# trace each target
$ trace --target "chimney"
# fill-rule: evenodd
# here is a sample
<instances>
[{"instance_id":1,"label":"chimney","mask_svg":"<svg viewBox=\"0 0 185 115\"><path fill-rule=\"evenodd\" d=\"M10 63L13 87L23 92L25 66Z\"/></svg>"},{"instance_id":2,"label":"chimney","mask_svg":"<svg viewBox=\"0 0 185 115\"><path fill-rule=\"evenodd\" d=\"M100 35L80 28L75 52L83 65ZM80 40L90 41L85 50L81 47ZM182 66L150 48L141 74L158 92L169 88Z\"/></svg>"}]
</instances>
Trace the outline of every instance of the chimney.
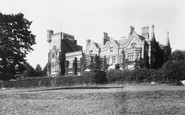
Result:
<instances>
[{"instance_id":1,"label":"chimney","mask_svg":"<svg viewBox=\"0 0 185 115\"><path fill-rule=\"evenodd\" d=\"M130 26L130 30L128 38L130 38L130 37L132 34L135 28L132 26Z\"/></svg>"},{"instance_id":2,"label":"chimney","mask_svg":"<svg viewBox=\"0 0 185 115\"><path fill-rule=\"evenodd\" d=\"M149 37L149 27L147 25L146 27L142 27L142 36L143 36L148 39Z\"/></svg>"},{"instance_id":3,"label":"chimney","mask_svg":"<svg viewBox=\"0 0 185 115\"><path fill-rule=\"evenodd\" d=\"M86 42L86 47L89 45L90 41L90 39L87 39Z\"/></svg>"},{"instance_id":4,"label":"chimney","mask_svg":"<svg viewBox=\"0 0 185 115\"><path fill-rule=\"evenodd\" d=\"M151 35L151 39L152 41L156 41L155 38L154 25L151 26L152 30Z\"/></svg>"},{"instance_id":5,"label":"chimney","mask_svg":"<svg viewBox=\"0 0 185 115\"><path fill-rule=\"evenodd\" d=\"M169 35L169 31L167 31L167 35L166 42L166 46L172 47L170 46Z\"/></svg>"},{"instance_id":6,"label":"chimney","mask_svg":"<svg viewBox=\"0 0 185 115\"><path fill-rule=\"evenodd\" d=\"M109 34L105 32L103 33L104 37L103 35L103 41L102 45L105 45L108 40L109 42L110 37L107 35Z\"/></svg>"},{"instance_id":7,"label":"chimney","mask_svg":"<svg viewBox=\"0 0 185 115\"><path fill-rule=\"evenodd\" d=\"M47 42L50 43L51 43L52 39L53 30L47 30Z\"/></svg>"}]
</instances>

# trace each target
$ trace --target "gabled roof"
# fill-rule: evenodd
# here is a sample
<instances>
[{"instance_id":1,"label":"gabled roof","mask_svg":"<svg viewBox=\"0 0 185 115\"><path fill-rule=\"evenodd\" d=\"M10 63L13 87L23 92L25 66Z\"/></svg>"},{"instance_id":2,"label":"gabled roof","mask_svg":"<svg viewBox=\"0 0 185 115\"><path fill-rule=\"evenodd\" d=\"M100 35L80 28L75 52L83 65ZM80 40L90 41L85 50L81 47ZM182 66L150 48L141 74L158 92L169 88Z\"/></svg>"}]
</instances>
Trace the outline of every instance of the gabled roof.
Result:
<instances>
[{"instance_id":1,"label":"gabled roof","mask_svg":"<svg viewBox=\"0 0 185 115\"><path fill-rule=\"evenodd\" d=\"M131 35L130 34L129 38L126 38L118 40L117 39L118 44L119 42L120 48L127 46L129 43L133 38L133 36L137 36L135 37L139 39L138 40L141 44L146 38L138 34L137 34L134 30Z\"/></svg>"},{"instance_id":2,"label":"gabled roof","mask_svg":"<svg viewBox=\"0 0 185 115\"><path fill-rule=\"evenodd\" d=\"M90 41L90 42L86 48L86 54L92 44L93 48L94 47L96 51L99 51L99 47L98 43L94 42L91 40Z\"/></svg>"}]
</instances>

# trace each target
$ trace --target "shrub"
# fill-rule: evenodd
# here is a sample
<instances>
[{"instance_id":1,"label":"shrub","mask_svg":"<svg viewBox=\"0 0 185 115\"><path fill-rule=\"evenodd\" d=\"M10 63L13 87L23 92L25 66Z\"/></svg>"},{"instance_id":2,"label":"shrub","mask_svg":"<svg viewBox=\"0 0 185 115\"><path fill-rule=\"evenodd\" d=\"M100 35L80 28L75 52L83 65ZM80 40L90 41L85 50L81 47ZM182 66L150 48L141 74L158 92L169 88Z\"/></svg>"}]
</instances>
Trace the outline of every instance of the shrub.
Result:
<instances>
[{"instance_id":1,"label":"shrub","mask_svg":"<svg viewBox=\"0 0 185 115\"><path fill-rule=\"evenodd\" d=\"M139 83L142 82L151 82L150 73L149 69L143 68L141 69L137 69L132 71L132 74L135 82Z\"/></svg>"},{"instance_id":2,"label":"shrub","mask_svg":"<svg viewBox=\"0 0 185 115\"><path fill-rule=\"evenodd\" d=\"M119 70L120 69L120 65L118 64L116 64L115 67L116 70Z\"/></svg>"},{"instance_id":3,"label":"shrub","mask_svg":"<svg viewBox=\"0 0 185 115\"><path fill-rule=\"evenodd\" d=\"M84 74L84 78L86 82L86 83L97 84L102 84L107 83L106 72L103 71L98 69L94 69L94 70L89 71L91 72L87 72Z\"/></svg>"},{"instance_id":4,"label":"shrub","mask_svg":"<svg viewBox=\"0 0 185 115\"><path fill-rule=\"evenodd\" d=\"M124 79L123 75L123 71L119 70L108 70L106 73L106 77L109 83L119 83L124 82L125 77Z\"/></svg>"},{"instance_id":5,"label":"shrub","mask_svg":"<svg viewBox=\"0 0 185 115\"><path fill-rule=\"evenodd\" d=\"M185 73L185 60L181 60L183 61L169 61L164 64L162 68L163 75L166 82L167 83L177 83L181 80L184 80L185 78L184 79Z\"/></svg>"}]
</instances>

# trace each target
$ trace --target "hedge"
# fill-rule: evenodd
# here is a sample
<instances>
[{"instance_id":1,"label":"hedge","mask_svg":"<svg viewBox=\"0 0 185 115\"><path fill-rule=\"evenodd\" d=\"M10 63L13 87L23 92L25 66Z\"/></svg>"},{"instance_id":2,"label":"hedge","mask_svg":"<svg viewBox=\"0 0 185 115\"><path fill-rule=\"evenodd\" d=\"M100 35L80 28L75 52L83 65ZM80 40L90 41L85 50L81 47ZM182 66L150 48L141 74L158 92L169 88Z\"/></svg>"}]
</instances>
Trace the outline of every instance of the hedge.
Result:
<instances>
[{"instance_id":1,"label":"hedge","mask_svg":"<svg viewBox=\"0 0 185 115\"><path fill-rule=\"evenodd\" d=\"M109 83L133 83L131 82L138 83L149 83L153 81L157 82L160 81L164 81L160 79L163 79L162 75L159 70L159 73L158 70L151 69L141 68L143 69L129 70L110 70L106 72L106 76L108 80Z\"/></svg>"},{"instance_id":2,"label":"hedge","mask_svg":"<svg viewBox=\"0 0 185 115\"><path fill-rule=\"evenodd\" d=\"M1 88L2 87L9 88L29 88L42 87L46 87L63 86L72 86L76 85L83 84L83 76L69 76L67 77L63 76L59 76L57 77L39 77L33 78L35 77L29 78L21 79L13 81L4 81L0 83Z\"/></svg>"}]
</instances>

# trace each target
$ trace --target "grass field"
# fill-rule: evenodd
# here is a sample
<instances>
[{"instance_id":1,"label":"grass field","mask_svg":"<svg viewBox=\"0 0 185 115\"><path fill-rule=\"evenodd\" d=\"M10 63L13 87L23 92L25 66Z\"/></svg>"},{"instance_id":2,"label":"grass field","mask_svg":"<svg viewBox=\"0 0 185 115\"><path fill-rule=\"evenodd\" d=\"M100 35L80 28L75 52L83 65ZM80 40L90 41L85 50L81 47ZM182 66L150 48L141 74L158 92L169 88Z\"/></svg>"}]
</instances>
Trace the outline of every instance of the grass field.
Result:
<instances>
[{"instance_id":1,"label":"grass field","mask_svg":"<svg viewBox=\"0 0 185 115\"><path fill-rule=\"evenodd\" d=\"M51 89L20 89L4 90L0 90L0 115L12 114L19 115L79 115L83 114L98 115L143 115L175 115L173 114L180 115L185 115L185 86L159 86L127 85L123 86L93 86L67 87Z\"/></svg>"}]
</instances>

